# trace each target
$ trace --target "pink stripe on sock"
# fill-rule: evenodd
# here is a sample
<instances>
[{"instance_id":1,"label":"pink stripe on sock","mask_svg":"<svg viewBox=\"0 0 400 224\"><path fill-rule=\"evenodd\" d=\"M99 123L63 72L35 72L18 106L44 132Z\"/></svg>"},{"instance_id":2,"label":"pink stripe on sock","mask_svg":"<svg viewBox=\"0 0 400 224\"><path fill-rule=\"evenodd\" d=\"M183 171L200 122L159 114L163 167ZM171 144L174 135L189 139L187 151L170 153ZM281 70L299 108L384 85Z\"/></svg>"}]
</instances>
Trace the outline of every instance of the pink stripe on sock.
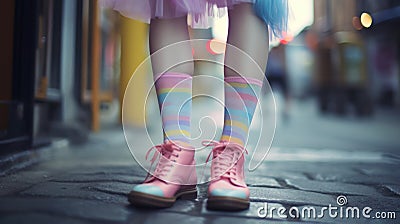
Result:
<instances>
[{"instance_id":1,"label":"pink stripe on sock","mask_svg":"<svg viewBox=\"0 0 400 224\"><path fill-rule=\"evenodd\" d=\"M189 79L179 80L171 79L167 77L162 77L162 84L160 87L161 89L172 88L184 88L191 89L192 85L191 81ZM160 79L155 82L158 84Z\"/></svg>"},{"instance_id":2,"label":"pink stripe on sock","mask_svg":"<svg viewBox=\"0 0 400 224\"><path fill-rule=\"evenodd\" d=\"M258 98L255 96L244 93L226 93L226 97L228 97L237 98L238 96L242 99L240 100L246 100L251 101L255 103L256 103L258 102Z\"/></svg>"},{"instance_id":3,"label":"pink stripe on sock","mask_svg":"<svg viewBox=\"0 0 400 224\"><path fill-rule=\"evenodd\" d=\"M185 78L192 79L192 76L188 74L184 73L172 72L167 72L165 73L157 74L155 78L154 79L154 80L158 80L161 76L166 77L172 77Z\"/></svg>"},{"instance_id":4,"label":"pink stripe on sock","mask_svg":"<svg viewBox=\"0 0 400 224\"><path fill-rule=\"evenodd\" d=\"M229 77L225 77L224 80L228 82L234 82L246 84L250 84L257 85L261 87L263 85L263 81L258 79L247 77L236 76L233 76Z\"/></svg>"}]
</instances>

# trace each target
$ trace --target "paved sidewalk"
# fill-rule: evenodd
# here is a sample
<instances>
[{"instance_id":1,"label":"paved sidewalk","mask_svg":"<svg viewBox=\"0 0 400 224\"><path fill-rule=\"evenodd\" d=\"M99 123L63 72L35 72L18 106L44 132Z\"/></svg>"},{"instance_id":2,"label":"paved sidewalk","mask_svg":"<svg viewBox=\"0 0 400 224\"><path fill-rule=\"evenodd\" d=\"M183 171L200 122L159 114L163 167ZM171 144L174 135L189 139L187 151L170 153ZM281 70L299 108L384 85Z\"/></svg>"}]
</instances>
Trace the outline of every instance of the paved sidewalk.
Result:
<instances>
[{"instance_id":1,"label":"paved sidewalk","mask_svg":"<svg viewBox=\"0 0 400 224\"><path fill-rule=\"evenodd\" d=\"M200 194L197 200L177 202L172 208L156 210L139 209L131 206L127 203L126 195L134 185L140 183L145 176L145 172L134 162L125 143L122 130L117 128L92 135L87 144L80 146L63 146L62 141L52 149L40 153L47 159L35 166L11 175L0 177L0 223L172 223L228 223L232 224L257 223L307 222L324 223L400 223L400 159L387 154L358 152L357 154L335 150L292 149L288 148L273 148L266 162L255 171L246 176L251 192L251 205L249 210L241 212L218 212L208 211L205 206L207 184L199 185ZM371 218L340 218L340 213L333 219L326 210L322 218L311 218L303 217L291 218L288 214L289 209L294 215L296 207L300 212L314 207L319 215L324 207L329 205L344 208L357 206L361 211L364 207L372 207ZM372 219L378 212L391 212L395 212L397 219ZM347 204L338 206L337 199L339 195L346 196L339 199L347 200ZM286 210L287 218L280 217L277 213L278 208ZM260 218L257 211L266 216L265 218ZM267 205L268 214L262 208Z\"/></svg>"}]
</instances>

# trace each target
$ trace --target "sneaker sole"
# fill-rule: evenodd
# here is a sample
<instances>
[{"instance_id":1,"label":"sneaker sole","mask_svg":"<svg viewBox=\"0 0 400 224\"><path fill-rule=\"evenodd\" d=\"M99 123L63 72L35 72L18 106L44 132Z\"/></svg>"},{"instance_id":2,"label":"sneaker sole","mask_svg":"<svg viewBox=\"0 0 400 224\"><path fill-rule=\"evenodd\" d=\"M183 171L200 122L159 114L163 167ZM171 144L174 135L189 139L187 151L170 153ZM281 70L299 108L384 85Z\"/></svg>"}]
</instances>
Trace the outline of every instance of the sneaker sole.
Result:
<instances>
[{"instance_id":1,"label":"sneaker sole","mask_svg":"<svg viewBox=\"0 0 400 224\"><path fill-rule=\"evenodd\" d=\"M178 199L192 200L197 198L197 188L195 187L193 188L187 189L180 191L178 191L174 197L170 198L162 197L154 195L144 193L140 192L132 191L128 194L128 200L132 205L140 207L159 208L167 208L172 206L176 201Z\"/></svg>"},{"instance_id":2,"label":"sneaker sole","mask_svg":"<svg viewBox=\"0 0 400 224\"><path fill-rule=\"evenodd\" d=\"M236 211L245 210L249 208L250 203L248 199L243 199L231 197L215 196L207 198L207 209L211 210L232 211Z\"/></svg>"}]
</instances>

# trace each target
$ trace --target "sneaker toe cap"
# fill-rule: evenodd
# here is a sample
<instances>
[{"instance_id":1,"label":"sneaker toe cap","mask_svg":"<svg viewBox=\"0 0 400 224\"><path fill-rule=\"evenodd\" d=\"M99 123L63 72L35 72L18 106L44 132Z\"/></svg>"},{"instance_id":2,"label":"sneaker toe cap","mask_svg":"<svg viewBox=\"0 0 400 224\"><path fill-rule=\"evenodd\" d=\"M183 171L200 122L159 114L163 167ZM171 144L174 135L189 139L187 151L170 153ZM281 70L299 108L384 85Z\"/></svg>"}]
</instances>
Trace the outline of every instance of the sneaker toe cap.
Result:
<instances>
[{"instance_id":1,"label":"sneaker toe cap","mask_svg":"<svg viewBox=\"0 0 400 224\"><path fill-rule=\"evenodd\" d=\"M146 193L144 194L149 194L157 196L159 196L163 197L164 195L164 194L161 188L157 186L145 185L138 185L133 188L133 191L137 192Z\"/></svg>"},{"instance_id":2,"label":"sneaker toe cap","mask_svg":"<svg viewBox=\"0 0 400 224\"><path fill-rule=\"evenodd\" d=\"M214 190L210 191L210 196L230 197L245 199L247 199L248 198L246 192L241 190L225 189L212 189Z\"/></svg>"}]
</instances>

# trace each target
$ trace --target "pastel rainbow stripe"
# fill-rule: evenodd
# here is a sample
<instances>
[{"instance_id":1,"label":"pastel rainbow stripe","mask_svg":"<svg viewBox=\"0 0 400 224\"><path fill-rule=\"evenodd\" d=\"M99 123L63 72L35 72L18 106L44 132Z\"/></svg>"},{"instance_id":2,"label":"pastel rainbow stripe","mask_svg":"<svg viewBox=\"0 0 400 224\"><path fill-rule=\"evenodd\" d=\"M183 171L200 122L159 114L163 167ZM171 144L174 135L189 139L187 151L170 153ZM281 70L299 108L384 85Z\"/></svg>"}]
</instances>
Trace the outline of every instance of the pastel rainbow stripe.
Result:
<instances>
[{"instance_id":1,"label":"pastel rainbow stripe","mask_svg":"<svg viewBox=\"0 0 400 224\"><path fill-rule=\"evenodd\" d=\"M256 79L250 78L244 78L239 76L237 77L225 77L225 103L224 126L222 134L221 141L225 141L237 143L244 146L246 142L248 135L249 127L251 123L258 101L258 97L256 96L260 93L262 86L262 81Z\"/></svg>"},{"instance_id":2,"label":"pastel rainbow stripe","mask_svg":"<svg viewBox=\"0 0 400 224\"><path fill-rule=\"evenodd\" d=\"M191 97L192 99L192 78L190 75L186 74L167 72L156 77L155 85L157 94L162 121L164 137L164 141L170 140L183 146L189 146L190 140L190 120L192 104Z\"/></svg>"}]
</instances>

